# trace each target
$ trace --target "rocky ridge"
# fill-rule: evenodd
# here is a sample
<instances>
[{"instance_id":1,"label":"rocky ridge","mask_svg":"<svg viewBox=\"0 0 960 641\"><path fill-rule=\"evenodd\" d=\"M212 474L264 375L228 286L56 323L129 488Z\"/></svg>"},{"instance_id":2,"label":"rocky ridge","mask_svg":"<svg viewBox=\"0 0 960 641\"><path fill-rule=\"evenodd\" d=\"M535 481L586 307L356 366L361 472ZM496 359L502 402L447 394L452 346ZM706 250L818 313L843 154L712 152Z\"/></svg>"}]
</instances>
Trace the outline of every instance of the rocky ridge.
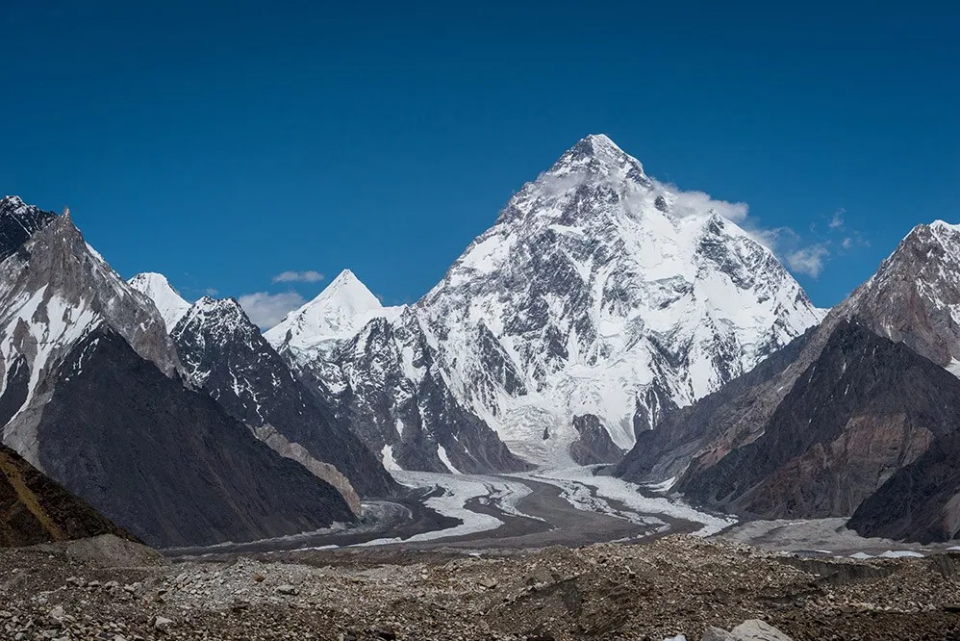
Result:
<instances>
[{"instance_id":1,"label":"rocky ridge","mask_svg":"<svg viewBox=\"0 0 960 641\"><path fill-rule=\"evenodd\" d=\"M159 314L150 299L127 285L84 240L68 212L39 228L0 265L0 402L5 407L3 441L39 468L37 424L52 393L63 361L76 345L98 327L109 326L122 335L139 356L154 363L165 375L174 376L179 367L176 351Z\"/></svg>"},{"instance_id":2,"label":"rocky ridge","mask_svg":"<svg viewBox=\"0 0 960 641\"><path fill-rule=\"evenodd\" d=\"M210 396L186 388L181 381L164 375L154 364L139 357L117 332L101 327L90 333L65 360L62 374L38 424L40 460L48 474L109 518L124 526L150 545L161 547L200 545L271 538L321 529L335 522L350 523L355 517L339 492L298 463L280 456L255 438L244 424L229 416Z\"/></svg>"},{"instance_id":3,"label":"rocky ridge","mask_svg":"<svg viewBox=\"0 0 960 641\"><path fill-rule=\"evenodd\" d=\"M376 458L350 430L338 422L332 410L303 386L233 299L217 300L205 297L190 307L173 329L172 333L185 370L191 382L214 398L232 416L248 425L259 438L283 455L296 460L344 493L358 512L360 506L357 492L364 496L388 496L399 491L399 487Z\"/></svg>"}]
</instances>

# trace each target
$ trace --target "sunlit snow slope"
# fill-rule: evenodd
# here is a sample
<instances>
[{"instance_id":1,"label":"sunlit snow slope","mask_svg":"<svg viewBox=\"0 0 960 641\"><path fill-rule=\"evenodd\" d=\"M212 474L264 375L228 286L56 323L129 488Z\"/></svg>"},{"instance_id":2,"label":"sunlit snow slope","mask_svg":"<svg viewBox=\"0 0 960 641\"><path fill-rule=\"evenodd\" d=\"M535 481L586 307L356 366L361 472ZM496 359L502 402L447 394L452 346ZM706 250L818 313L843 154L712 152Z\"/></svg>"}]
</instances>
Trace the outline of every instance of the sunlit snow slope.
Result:
<instances>
[{"instance_id":1,"label":"sunlit snow slope","mask_svg":"<svg viewBox=\"0 0 960 641\"><path fill-rule=\"evenodd\" d=\"M144 294L153 301L161 315L169 332L187 312L191 306L169 283L165 276L158 273L147 272L136 275L127 282L130 286Z\"/></svg>"}]
</instances>

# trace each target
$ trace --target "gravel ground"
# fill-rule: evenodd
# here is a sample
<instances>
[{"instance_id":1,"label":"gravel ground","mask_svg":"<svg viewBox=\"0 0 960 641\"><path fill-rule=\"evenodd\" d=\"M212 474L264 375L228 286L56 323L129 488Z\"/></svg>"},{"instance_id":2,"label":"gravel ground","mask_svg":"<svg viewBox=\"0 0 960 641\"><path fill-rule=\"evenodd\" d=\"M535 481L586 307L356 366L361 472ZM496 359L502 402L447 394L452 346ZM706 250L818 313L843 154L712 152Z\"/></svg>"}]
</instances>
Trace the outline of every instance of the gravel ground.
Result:
<instances>
[{"instance_id":1,"label":"gravel ground","mask_svg":"<svg viewBox=\"0 0 960 641\"><path fill-rule=\"evenodd\" d=\"M538 551L468 554L461 550L347 550L268 554L216 562L194 561L171 563L149 550L108 537L86 542L0 551L0 638L13 640L52 639L160 640L165 639L481 639L526 640L611 639L660 641L678 634L695 641L710 624L727 630L747 619L763 619L796 639L960 639L960 556L948 554L922 559L818 560L784 556L735 543L675 535L644 545L601 544L577 549L553 547Z\"/></svg>"}]
</instances>

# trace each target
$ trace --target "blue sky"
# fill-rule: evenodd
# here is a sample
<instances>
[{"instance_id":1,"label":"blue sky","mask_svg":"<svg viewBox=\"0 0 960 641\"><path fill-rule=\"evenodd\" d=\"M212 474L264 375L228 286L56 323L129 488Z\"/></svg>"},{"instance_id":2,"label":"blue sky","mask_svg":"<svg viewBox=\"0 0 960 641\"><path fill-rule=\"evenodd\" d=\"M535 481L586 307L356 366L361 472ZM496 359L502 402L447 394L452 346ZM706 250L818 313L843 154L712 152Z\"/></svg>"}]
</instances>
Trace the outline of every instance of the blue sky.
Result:
<instances>
[{"instance_id":1,"label":"blue sky","mask_svg":"<svg viewBox=\"0 0 960 641\"><path fill-rule=\"evenodd\" d=\"M85 3L37 1L0 4L4 54L0 111L0 190L52 210L68 205L89 241L126 277L146 270L163 272L190 299L209 291L236 297L258 293L264 309L282 308L314 295L343 268L350 268L389 304L414 301L429 289L472 239L492 224L506 200L585 134L605 132L659 179L750 205L750 224L780 233L778 251L819 306L833 305L870 274L912 226L939 218L957 223L956 190L960 168L960 25L958 3L813 2L799 3L488 2L468 9L460 3L337 3L252 1L134 3L112 0ZM278 274L310 272L303 283Z\"/></svg>"}]
</instances>

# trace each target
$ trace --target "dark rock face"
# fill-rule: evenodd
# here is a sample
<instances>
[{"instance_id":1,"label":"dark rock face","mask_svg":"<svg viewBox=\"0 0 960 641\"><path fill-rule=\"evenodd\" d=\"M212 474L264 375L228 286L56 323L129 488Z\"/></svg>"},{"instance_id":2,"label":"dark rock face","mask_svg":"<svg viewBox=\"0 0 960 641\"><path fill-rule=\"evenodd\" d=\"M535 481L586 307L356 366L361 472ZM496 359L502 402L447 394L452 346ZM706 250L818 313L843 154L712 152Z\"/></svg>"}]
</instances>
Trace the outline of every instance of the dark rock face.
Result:
<instances>
[{"instance_id":1,"label":"dark rock face","mask_svg":"<svg viewBox=\"0 0 960 641\"><path fill-rule=\"evenodd\" d=\"M0 445L0 547L33 545L52 541L76 539L108 534L131 538L129 534L99 514L87 504L44 475L9 448Z\"/></svg>"},{"instance_id":2,"label":"dark rock face","mask_svg":"<svg viewBox=\"0 0 960 641\"><path fill-rule=\"evenodd\" d=\"M806 518L850 515L899 470L921 458L935 439L950 435L960 428L960 381L940 367L899 344L880 337L863 328L843 321L838 325L817 360L806 369L763 428L763 433L750 443L730 451L711 467L686 473L676 488L695 500L763 518Z\"/></svg>"},{"instance_id":3,"label":"dark rock face","mask_svg":"<svg viewBox=\"0 0 960 641\"><path fill-rule=\"evenodd\" d=\"M29 383L30 373L26 358L21 357L13 361L7 373L7 378L3 393L0 397L0 426L7 424L26 401L29 391Z\"/></svg>"},{"instance_id":4,"label":"dark rock face","mask_svg":"<svg viewBox=\"0 0 960 641\"><path fill-rule=\"evenodd\" d=\"M210 397L186 389L179 380L165 376L154 364L141 359L115 331L100 327L80 342L64 362L52 397L44 411L38 426L40 462L48 474L101 512L152 545L163 547L212 544L227 541L246 541L298 533L353 520L352 512L336 489L312 475L298 463L282 457L254 438L247 427L231 417Z\"/></svg>"},{"instance_id":5,"label":"dark rock face","mask_svg":"<svg viewBox=\"0 0 960 641\"><path fill-rule=\"evenodd\" d=\"M48 224L56 218L56 214L43 211L36 207L23 204L22 200L14 196L8 196L0 200L0 261L4 260L21 248L26 241L36 232Z\"/></svg>"},{"instance_id":6,"label":"dark rock face","mask_svg":"<svg viewBox=\"0 0 960 641\"><path fill-rule=\"evenodd\" d=\"M616 446L603 426L599 418L593 415L575 416L572 423L580 436L570 445L570 455L578 465L610 464L619 462L625 452Z\"/></svg>"},{"instance_id":7,"label":"dark rock face","mask_svg":"<svg viewBox=\"0 0 960 641\"><path fill-rule=\"evenodd\" d=\"M272 427L289 442L298 444L318 460L332 465L344 475L361 496L393 496L401 490L378 460L349 429L338 422L333 413L321 400L319 395L311 394L295 376L235 301L204 298L197 302L175 327L172 333L183 365L192 381L213 397L233 417L254 428Z\"/></svg>"},{"instance_id":8,"label":"dark rock face","mask_svg":"<svg viewBox=\"0 0 960 641\"><path fill-rule=\"evenodd\" d=\"M929 543L957 539L960 531L960 433L956 432L934 439L928 450L914 462L899 470L871 496L862 502L848 523L848 527L865 536Z\"/></svg>"}]
</instances>

